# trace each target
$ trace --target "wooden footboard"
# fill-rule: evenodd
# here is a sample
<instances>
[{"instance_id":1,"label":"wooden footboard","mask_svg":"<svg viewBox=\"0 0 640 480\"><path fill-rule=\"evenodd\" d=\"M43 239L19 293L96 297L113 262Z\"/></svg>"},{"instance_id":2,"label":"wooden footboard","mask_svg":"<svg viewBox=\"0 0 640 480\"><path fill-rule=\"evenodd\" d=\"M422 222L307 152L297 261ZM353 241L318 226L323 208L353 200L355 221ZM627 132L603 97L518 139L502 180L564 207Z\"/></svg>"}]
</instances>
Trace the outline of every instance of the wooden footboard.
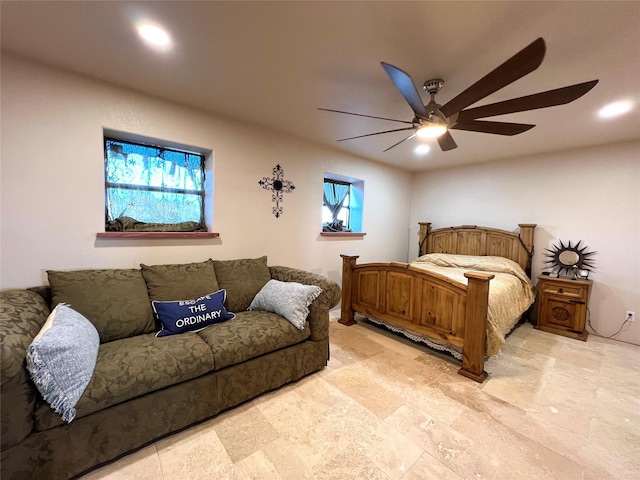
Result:
<instances>
[{"instance_id":1,"label":"wooden footboard","mask_svg":"<svg viewBox=\"0 0 640 480\"><path fill-rule=\"evenodd\" d=\"M464 273L469 283L465 285L438 274L415 268L403 262L356 264L358 255L343 254L341 323L347 325L356 323L354 316L356 312L385 321L434 340L447 343L463 350L463 359L460 374L479 382L483 382L487 375L484 370L489 284L494 275L489 273L473 272ZM492 228L467 225L431 230L431 223L421 222L419 230L419 254L440 253L501 256L515 261L530 275L535 224L519 224L520 234Z\"/></svg>"},{"instance_id":2,"label":"wooden footboard","mask_svg":"<svg viewBox=\"0 0 640 480\"><path fill-rule=\"evenodd\" d=\"M486 347L486 326L489 284L494 275L477 272L466 273L468 286L439 275L415 268L405 263L374 263L356 265L358 255L343 255L342 299L340 324L351 325L355 323L354 312L384 320L435 340L442 341L463 349L463 362L459 373L479 382L485 380L484 362Z\"/></svg>"}]
</instances>

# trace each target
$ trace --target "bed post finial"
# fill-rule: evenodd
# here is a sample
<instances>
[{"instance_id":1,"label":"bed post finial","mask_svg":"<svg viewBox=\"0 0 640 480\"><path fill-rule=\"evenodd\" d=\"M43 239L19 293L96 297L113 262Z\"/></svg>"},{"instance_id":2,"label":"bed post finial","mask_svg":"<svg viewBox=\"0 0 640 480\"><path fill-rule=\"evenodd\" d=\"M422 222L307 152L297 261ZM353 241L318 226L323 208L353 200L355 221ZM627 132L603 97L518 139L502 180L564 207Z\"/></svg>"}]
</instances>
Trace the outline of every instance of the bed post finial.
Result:
<instances>
[{"instance_id":1,"label":"bed post finial","mask_svg":"<svg viewBox=\"0 0 640 480\"><path fill-rule=\"evenodd\" d=\"M419 248L418 255L421 256L427 253L427 239L429 234L431 230L431 222L419 222Z\"/></svg>"}]
</instances>

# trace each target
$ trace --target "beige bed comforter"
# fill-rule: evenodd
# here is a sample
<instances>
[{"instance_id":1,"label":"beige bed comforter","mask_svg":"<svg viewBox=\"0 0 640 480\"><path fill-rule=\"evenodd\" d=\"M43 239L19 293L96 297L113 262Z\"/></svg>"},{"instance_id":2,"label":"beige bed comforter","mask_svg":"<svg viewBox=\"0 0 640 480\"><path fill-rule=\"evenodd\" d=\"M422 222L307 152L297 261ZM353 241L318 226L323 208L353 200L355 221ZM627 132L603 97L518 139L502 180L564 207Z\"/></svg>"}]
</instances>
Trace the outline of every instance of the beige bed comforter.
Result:
<instances>
[{"instance_id":1,"label":"beige bed comforter","mask_svg":"<svg viewBox=\"0 0 640 480\"><path fill-rule=\"evenodd\" d=\"M522 269L516 262L502 257L441 254L440 253L423 255L410 264L414 267L440 274L466 285L468 279L463 276L465 272L473 271L492 272L496 277L490 281L487 332L487 356L497 355L505 341L505 337L525 311L530 307L535 298L535 290L533 284Z\"/></svg>"}]
</instances>

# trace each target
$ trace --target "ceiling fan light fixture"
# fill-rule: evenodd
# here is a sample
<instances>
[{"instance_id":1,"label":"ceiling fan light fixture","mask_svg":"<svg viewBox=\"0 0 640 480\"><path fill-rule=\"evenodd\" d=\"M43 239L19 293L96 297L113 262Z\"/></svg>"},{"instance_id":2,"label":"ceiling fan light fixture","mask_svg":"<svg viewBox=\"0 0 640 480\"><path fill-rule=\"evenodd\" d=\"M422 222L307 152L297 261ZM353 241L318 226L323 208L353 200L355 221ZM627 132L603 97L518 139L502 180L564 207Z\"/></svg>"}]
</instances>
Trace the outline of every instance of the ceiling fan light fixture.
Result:
<instances>
[{"instance_id":1,"label":"ceiling fan light fixture","mask_svg":"<svg viewBox=\"0 0 640 480\"><path fill-rule=\"evenodd\" d=\"M421 138L428 139L438 138L443 135L447 132L447 126L441 123L429 123L422 126L416 131L416 135Z\"/></svg>"}]
</instances>

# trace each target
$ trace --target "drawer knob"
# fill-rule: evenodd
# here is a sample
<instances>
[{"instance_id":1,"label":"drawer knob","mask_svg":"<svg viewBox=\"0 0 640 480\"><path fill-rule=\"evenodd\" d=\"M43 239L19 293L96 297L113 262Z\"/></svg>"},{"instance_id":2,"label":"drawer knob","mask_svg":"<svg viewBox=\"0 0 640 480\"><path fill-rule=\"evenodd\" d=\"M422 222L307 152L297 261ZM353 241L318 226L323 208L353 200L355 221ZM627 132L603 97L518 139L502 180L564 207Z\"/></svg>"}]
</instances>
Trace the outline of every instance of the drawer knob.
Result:
<instances>
[{"instance_id":1,"label":"drawer knob","mask_svg":"<svg viewBox=\"0 0 640 480\"><path fill-rule=\"evenodd\" d=\"M561 288L559 288L558 291L559 295L560 294L564 293L563 289Z\"/></svg>"}]
</instances>

